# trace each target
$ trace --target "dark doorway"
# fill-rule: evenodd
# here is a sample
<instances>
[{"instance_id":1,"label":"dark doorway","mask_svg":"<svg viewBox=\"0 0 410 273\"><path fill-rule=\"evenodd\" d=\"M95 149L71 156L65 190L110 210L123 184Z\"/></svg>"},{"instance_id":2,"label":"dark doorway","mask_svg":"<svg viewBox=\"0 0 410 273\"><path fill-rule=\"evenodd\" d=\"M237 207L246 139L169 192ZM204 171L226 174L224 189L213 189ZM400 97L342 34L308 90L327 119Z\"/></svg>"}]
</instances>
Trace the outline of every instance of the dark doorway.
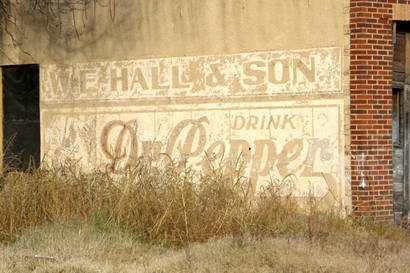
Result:
<instances>
[{"instance_id":1,"label":"dark doorway","mask_svg":"<svg viewBox=\"0 0 410 273\"><path fill-rule=\"evenodd\" d=\"M25 171L31 168L39 167L40 161L40 142L39 97L39 65L26 65L6 66L2 67L3 103L3 154L4 152L3 165L5 170Z\"/></svg>"}]
</instances>

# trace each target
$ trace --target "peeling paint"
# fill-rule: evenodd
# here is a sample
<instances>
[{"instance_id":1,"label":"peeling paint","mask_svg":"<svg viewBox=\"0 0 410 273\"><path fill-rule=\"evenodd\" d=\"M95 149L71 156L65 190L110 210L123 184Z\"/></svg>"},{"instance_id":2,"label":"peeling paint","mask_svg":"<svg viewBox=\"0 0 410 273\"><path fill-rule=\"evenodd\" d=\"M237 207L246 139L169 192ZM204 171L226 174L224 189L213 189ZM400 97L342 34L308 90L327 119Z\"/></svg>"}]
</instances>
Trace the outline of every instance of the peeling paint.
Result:
<instances>
[{"instance_id":1,"label":"peeling paint","mask_svg":"<svg viewBox=\"0 0 410 273\"><path fill-rule=\"evenodd\" d=\"M259 96L307 95L333 93L341 93L341 48L321 48L306 50L258 52L243 54L212 56L173 58L150 59L144 60L90 63L67 66L51 65L43 66L41 70L42 86L41 101L45 103L54 102L65 102L87 100L135 100L159 98L203 97L236 98Z\"/></svg>"},{"instance_id":2,"label":"peeling paint","mask_svg":"<svg viewBox=\"0 0 410 273\"><path fill-rule=\"evenodd\" d=\"M299 197L313 196L317 197L338 196L342 200L345 194L344 159L345 151L344 128L344 115L345 103L343 98L325 99L308 99L307 95L341 93L341 48L324 48L308 50L260 52L230 55L155 59L78 64L70 66L47 65L41 67L42 145L43 158L53 164L69 159L78 162L86 169L98 169L117 173L132 167L140 156L150 157L153 162L160 163L163 153L177 160L184 160L197 171L206 172L210 170L210 165L221 162L232 171L238 167L234 162L240 160L244 177L250 181L253 191L257 191L269 181L286 181L283 194L290 193ZM299 99L276 99L286 94L299 95Z\"/></svg>"}]
</instances>

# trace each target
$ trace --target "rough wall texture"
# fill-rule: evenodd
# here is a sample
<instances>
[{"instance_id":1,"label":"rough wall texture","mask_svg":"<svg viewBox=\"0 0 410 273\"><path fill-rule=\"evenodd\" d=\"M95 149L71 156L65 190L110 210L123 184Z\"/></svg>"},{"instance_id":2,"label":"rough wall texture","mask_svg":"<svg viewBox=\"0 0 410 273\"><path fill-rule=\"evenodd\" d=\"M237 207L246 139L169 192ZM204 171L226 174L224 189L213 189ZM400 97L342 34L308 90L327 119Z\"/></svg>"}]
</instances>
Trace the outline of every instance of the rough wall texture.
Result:
<instances>
[{"instance_id":1,"label":"rough wall texture","mask_svg":"<svg viewBox=\"0 0 410 273\"><path fill-rule=\"evenodd\" d=\"M342 52L340 48L323 48L318 49L287 51L272 51L242 54L90 63L67 66L45 65L41 67L41 96L43 137L42 148L44 159L58 163L68 159L77 159L85 169L97 168L116 173L135 165L138 157L147 156L156 164L165 158L160 154L166 154L176 160L185 159L189 165L205 173L220 163L230 169L239 167L231 164L239 159L242 173L251 183L254 192L271 179L283 182L284 192L292 191L296 197L322 197L328 204L345 204L344 143L344 99L314 99L313 95L332 94L336 97L343 95L341 75ZM293 100L282 99L286 95L293 95Z\"/></svg>"},{"instance_id":2,"label":"rough wall texture","mask_svg":"<svg viewBox=\"0 0 410 273\"><path fill-rule=\"evenodd\" d=\"M392 29L393 4L410 4L408 0L351 0L350 17L351 47L351 71L350 75L351 103L351 129L352 177L352 204L356 216L372 216L382 220L391 220L393 215L392 154L392 81L393 42Z\"/></svg>"},{"instance_id":3,"label":"rough wall texture","mask_svg":"<svg viewBox=\"0 0 410 273\"><path fill-rule=\"evenodd\" d=\"M53 161L71 158L81 163L85 168L96 167L115 172L133 164L139 155L148 155L158 161L160 154L165 152L176 157L185 157L195 167L206 171L205 152L216 162L222 158L243 157L246 173L255 190L271 177L280 180L292 174L285 192L290 189L299 197L313 195L332 205L350 206L349 106L349 0L215 0L199 1L177 0L118 0L113 23L107 9L97 7L77 29L84 34L78 40L70 29L63 30L64 36L60 38L44 31L38 18L31 14L22 17L25 31L22 47L25 51L9 50L9 57L20 62L40 62L41 91L40 98L42 138L42 156ZM4 58L3 64L10 61Z\"/></svg>"},{"instance_id":4,"label":"rough wall texture","mask_svg":"<svg viewBox=\"0 0 410 273\"><path fill-rule=\"evenodd\" d=\"M75 24L77 31L73 29L74 24L71 13L65 16L63 28L52 31L46 31L44 18L29 10L20 11L19 23L21 50L9 50L10 57L18 63L26 62L33 63L70 63L100 60L120 60L157 57L208 55L237 53L259 50L281 50L326 47L344 45L343 28L344 9L347 1L341 0L222 0L193 1L189 0L116 0L116 9L112 10L98 5L89 9L86 15L77 12ZM2 55L2 64L11 62ZM78 39L76 32L82 34ZM7 34L4 41L7 43Z\"/></svg>"}]
</instances>

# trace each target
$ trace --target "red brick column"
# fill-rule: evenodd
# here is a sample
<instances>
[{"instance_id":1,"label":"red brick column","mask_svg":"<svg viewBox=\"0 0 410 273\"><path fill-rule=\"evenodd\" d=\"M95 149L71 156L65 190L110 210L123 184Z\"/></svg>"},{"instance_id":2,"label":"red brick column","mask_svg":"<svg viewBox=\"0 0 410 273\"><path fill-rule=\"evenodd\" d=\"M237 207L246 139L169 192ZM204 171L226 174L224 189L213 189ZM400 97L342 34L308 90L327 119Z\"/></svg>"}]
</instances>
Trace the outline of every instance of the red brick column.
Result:
<instances>
[{"instance_id":1,"label":"red brick column","mask_svg":"<svg viewBox=\"0 0 410 273\"><path fill-rule=\"evenodd\" d=\"M393 30L392 14L393 4L410 4L410 0L351 0L350 13L351 59L350 70L351 113L352 193L352 203L355 216L371 216L378 220L392 220L393 211L392 142L392 65L393 45L392 28ZM367 183L364 188L360 186L363 180Z\"/></svg>"}]
</instances>

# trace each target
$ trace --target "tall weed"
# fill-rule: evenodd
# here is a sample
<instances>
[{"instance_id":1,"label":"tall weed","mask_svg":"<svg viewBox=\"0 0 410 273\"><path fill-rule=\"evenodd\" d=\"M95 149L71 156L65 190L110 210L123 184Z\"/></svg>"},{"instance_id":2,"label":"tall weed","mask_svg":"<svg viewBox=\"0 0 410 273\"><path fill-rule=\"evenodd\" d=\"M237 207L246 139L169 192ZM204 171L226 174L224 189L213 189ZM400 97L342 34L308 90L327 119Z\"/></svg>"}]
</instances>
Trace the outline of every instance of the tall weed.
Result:
<instances>
[{"instance_id":1,"label":"tall weed","mask_svg":"<svg viewBox=\"0 0 410 273\"><path fill-rule=\"evenodd\" d=\"M22 230L47 223L66 223L76 219L90 223L102 230L118 230L131 234L138 240L165 245L183 246L193 242L203 242L213 238L232 236L235 242L242 243L245 235L257 238L280 235L305 237L312 242L325 240L330 234L360 232L359 226L382 237L391 234L391 229L383 230L367 223L360 223L350 218L341 218L339 213L324 213L318 210L316 205L312 205L307 212L299 207L298 200L290 194L283 195L279 181L273 181L256 194L251 193L248 181L241 176L239 172L225 172L221 166L212 167L206 174L197 174L183 162L177 163L171 162L160 167L154 166L148 161L140 159L135 167L121 174L111 174L99 172L83 173L73 165L68 164L63 167L38 169L29 173L9 172L1 177L2 188L0 192L0 240L10 240L19 234Z\"/></svg>"}]
</instances>

